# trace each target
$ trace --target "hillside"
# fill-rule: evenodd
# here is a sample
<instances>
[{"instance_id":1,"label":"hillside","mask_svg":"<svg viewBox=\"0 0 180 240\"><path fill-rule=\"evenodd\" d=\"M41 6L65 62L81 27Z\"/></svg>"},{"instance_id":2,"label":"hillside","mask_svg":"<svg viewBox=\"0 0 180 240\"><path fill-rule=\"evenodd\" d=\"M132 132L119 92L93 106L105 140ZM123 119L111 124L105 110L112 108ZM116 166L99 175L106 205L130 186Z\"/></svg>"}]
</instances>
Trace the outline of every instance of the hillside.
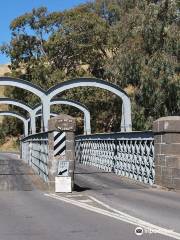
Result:
<instances>
[{"instance_id":1,"label":"hillside","mask_svg":"<svg viewBox=\"0 0 180 240\"><path fill-rule=\"evenodd\" d=\"M8 64L0 64L0 76L4 76L5 74L10 72L10 69L8 68Z\"/></svg>"},{"instance_id":2,"label":"hillside","mask_svg":"<svg viewBox=\"0 0 180 240\"><path fill-rule=\"evenodd\" d=\"M8 64L0 64L0 76L4 76L5 74L10 72L10 69L8 68ZM4 86L0 86L0 97L5 97L4 92L5 92L5 88ZM4 111L8 109L8 106L6 105L0 105L0 111ZM0 118L0 124L2 121L3 117Z\"/></svg>"}]
</instances>

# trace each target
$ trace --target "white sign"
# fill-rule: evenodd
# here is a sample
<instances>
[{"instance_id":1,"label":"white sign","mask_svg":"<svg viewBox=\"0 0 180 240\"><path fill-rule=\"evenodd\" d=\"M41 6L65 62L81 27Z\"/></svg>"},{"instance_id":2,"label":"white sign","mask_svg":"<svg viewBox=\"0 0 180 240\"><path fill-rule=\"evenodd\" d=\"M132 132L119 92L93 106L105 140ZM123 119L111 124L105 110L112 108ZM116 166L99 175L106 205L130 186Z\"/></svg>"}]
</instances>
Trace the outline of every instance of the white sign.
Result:
<instances>
[{"instance_id":1,"label":"white sign","mask_svg":"<svg viewBox=\"0 0 180 240\"><path fill-rule=\"evenodd\" d=\"M60 193L64 192L69 193L67 192L72 192L71 179L71 177L65 177L57 176L59 177L55 177L55 192L59 192Z\"/></svg>"},{"instance_id":2,"label":"white sign","mask_svg":"<svg viewBox=\"0 0 180 240\"><path fill-rule=\"evenodd\" d=\"M58 176L68 176L69 174L69 161L64 161L60 160L58 166Z\"/></svg>"}]
</instances>

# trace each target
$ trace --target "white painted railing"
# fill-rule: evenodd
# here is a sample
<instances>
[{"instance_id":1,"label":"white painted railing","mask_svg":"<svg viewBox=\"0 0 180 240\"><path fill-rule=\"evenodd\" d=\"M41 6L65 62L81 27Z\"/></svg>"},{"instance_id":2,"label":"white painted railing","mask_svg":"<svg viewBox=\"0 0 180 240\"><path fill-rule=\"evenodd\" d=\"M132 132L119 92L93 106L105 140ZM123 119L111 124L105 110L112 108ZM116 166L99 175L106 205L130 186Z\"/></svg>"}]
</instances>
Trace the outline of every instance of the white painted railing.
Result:
<instances>
[{"instance_id":1,"label":"white painted railing","mask_svg":"<svg viewBox=\"0 0 180 240\"><path fill-rule=\"evenodd\" d=\"M112 172L116 174L121 176L125 176L138 181L152 185L154 182L155 175L154 164L154 138L152 132L129 132L125 133L103 134L88 135L86 136L76 136L76 159L79 163L96 167L105 171Z\"/></svg>"},{"instance_id":2,"label":"white painted railing","mask_svg":"<svg viewBox=\"0 0 180 240\"><path fill-rule=\"evenodd\" d=\"M48 161L48 132L44 132L46 133L41 133L30 135L29 136L24 138L21 142L22 155L21 158L27 162L43 179L43 180L47 182L48 180L48 165L47 167Z\"/></svg>"}]
</instances>

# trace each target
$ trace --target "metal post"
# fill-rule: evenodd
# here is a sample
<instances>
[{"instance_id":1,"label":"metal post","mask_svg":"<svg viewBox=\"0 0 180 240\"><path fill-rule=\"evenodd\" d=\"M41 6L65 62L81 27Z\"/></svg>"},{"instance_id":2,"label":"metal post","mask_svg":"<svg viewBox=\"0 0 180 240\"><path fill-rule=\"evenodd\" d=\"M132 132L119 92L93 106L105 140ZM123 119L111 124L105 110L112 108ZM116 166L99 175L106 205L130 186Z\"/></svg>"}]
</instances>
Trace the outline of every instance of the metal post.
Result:
<instances>
[{"instance_id":1,"label":"metal post","mask_svg":"<svg viewBox=\"0 0 180 240\"><path fill-rule=\"evenodd\" d=\"M47 96L42 99L42 103L43 119L43 127L44 131L48 131L48 121L50 118L50 101L48 97Z\"/></svg>"},{"instance_id":2,"label":"metal post","mask_svg":"<svg viewBox=\"0 0 180 240\"><path fill-rule=\"evenodd\" d=\"M87 134L91 134L91 126L90 117L90 113L91 112L88 111L84 112L84 134L86 135Z\"/></svg>"},{"instance_id":3,"label":"metal post","mask_svg":"<svg viewBox=\"0 0 180 240\"><path fill-rule=\"evenodd\" d=\"M34 134L36 133L36 116L34 115L36 115L34 111L31 111L30 114L30 119L31 133Z\"/></svg>"},{"instance_id":4,"label":"metal post","mask_svg":"<svg viewBox=\"0 0 180 240\"><path fill-rule=\"evenodd\" d=\"M24 122L24 135L27 136L28 136L28 121L26 119Z\"/></svg>"}]
</instances>

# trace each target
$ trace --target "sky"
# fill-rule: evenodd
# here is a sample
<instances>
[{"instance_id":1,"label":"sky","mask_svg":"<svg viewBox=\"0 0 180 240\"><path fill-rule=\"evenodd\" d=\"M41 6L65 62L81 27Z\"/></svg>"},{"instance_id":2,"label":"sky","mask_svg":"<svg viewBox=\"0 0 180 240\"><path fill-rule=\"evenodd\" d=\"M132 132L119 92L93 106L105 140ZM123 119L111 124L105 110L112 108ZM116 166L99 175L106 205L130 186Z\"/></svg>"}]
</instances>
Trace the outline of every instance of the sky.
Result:
<instances>
[{"instance_id":1,"label":"sky","mask_svg":"<svg viewBox=\"0 0 180 240\"><path fill-rule=\"evenodd\" d=\"M87 0L1 0L0 21L0 45L4 43L8 43L10 40L11 34L9 28L9 26L12 20L26 12L30 12L33 8L37 8L43 6L47 7L49 12L54 11L60 11L71 8L78 5L79 4L87 2ZM10 60L5 56L0 53L0 64L5 64L10 62Z\"/></svg>"}]
</instances>

